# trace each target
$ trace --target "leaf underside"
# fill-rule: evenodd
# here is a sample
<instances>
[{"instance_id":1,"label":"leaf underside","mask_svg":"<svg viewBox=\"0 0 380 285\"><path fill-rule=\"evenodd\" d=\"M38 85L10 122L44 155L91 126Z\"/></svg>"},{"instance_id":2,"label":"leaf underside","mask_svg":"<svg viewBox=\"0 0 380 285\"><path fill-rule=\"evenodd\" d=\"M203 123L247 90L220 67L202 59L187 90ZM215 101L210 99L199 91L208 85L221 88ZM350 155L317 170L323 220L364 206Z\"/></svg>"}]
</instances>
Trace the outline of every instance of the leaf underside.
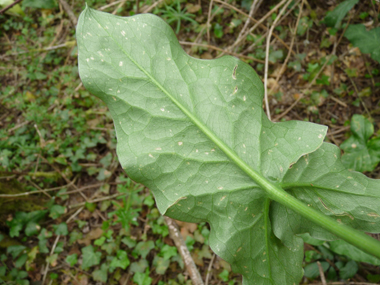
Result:
<instances>
[{"instance_id":1,"label":"leaf underside","mask_svg":"<svg viewBox=\"0 0 380 285\"><path fill-rule=\"evenodd\" d=\"M323 126L305 122L295 121L273 123L269 121L262 110L263 88L262 82L250 66L233 57L227 56L212 60L201 60L190 57L183 51L170 27L158 17L148 14L122 18L87 8L80 16L77 31L77 38L79 50L79 70L84 86L107 104L114 120L118 140L117 151L121 164L132 179L150 188L154 195L160 212L175 219L192 222L208 222L211 228L210 245L214 252L230 263L234 271L243 274L243 284L297 284L302 276L303 242L296 234L308 232L317 238L334 239L330 234L274 201L231 159L236 157L270 181L281 186L290 193L310 206L346 224L358 227L362 230L373 232L380 230L376 221L380 220L379 183L360 174L348 172L341 166L339 148L323 142L327 128Z\"/></svg>"}]
</instances>

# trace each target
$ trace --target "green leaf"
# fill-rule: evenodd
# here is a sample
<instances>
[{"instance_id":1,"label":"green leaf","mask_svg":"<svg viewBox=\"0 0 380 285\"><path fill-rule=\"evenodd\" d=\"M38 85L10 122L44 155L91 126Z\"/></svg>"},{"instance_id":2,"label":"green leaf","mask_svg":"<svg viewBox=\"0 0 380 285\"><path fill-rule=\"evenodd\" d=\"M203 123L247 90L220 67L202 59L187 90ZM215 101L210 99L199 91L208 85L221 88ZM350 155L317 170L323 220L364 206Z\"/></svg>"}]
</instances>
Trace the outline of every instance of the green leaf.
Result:
<instances>
[{"instance_id":1,"label":"green leaf","mask_svg":"<svg viewBox=\"0 0 380 285\"><path fill-rule=\"evenodd\" d=\"M4 277L6 273L6 269L8 269L4 266L0 266L0 277Z\"/></svg>"},{"instance_id":2,"label":"green leaf","mask_svg":"<svg viewBox=\"0 0 380 285\"><path fill-rule=\"evenodd\" d=\"M95 240L94 243L94 244L99 246L103 245L106 239L106 237L102 236L104 237L100 237L100 238Z\"/></svg>"},{"instance_id":3,"label":"green leaf","mask_svg":"<svg viewBox=\"0 0 380 285\"><path fill-rule=\"evenodd\" d=\"M130 248L131 248L135 247L136 243L136 240L131 238L132 237L125 237L123 238L122 238L121 242L122 242Z\"/></svg>"},{"instance_id":4,"label":"green leaf","mask_svg":"<svg viewBox=\"0 0 380 285\"><path fill-rule=\"evenodd\" d=\"M363 116L355 114L352 118L351 123L351 128L352 136L341 144L340 148L344 151L344 155L342 157L342 161L345 166L350 169L362 172L367 171L372 171L377 165L380 161L380 138L370 139L374 132L374 128L371 122Z\"/></svg>"},{"instance_id":5,"label":"green leaf","mask_svg":"<svg viewBox=\"0 0 380 285\"><path fill-rule=\"evenodd\" d=\"M316 151L303 157L289 170L280 185L292 195L305 202L310 208L314 208L341 223L368 232L379 232L379 226L378 220L380 216L379 180L370 179L361 173L346 170L340 159L340 149L334 145L327 143L323 143L323 145ZM308 232L312 237L324 240L336 240L335 236L307 221L307 219L297 215L294 211L276 203L271 214L275 235L281 239L285 244L292 248L298 245L298 234Z\"/></svg>"},{"instance_id":6,"label":"green leaf","mask_svg":"<svg viewBox=\"0 0 380 285\"><path fill-rule=\"evenodd\" d=\"M131 264L129 269L131 273L135 273L138 272L143 273L149 266L148 261L145 259L141 259L137 262L134 262Z\"/></svg>"},{"instance_id":7,"label":"green leaf","mask_svg":"<svg viewBox=\"0 0 380 285\"><path fill-rule=\"evenodd\" d=\"M217 276L220 277L223 281L227 282L229 279L229 272L225 269Z\"/></svg>"},{"instance_id":8,"label":"green leaf","mask_svg":"<svg viewBox=\"0 0 380 285\"><path fill-rule=\"evenodd\" d=\"M30 282L27 280L16 279L16 284L21 285L30 285Z\"/></svg>"},{"instance_id":9,"label":"green leaf","mask_svg":"<svg viewBox=\"0 0 380 285\"><path fill-rule=\"evenodd\" d=\"M319 276L320 275L319 268L317 262L316 262L309 264L305 266L305 274L304 272L305 277L311 278L313 279ZM329 268L329 263L327 262L320 262L324 272Z\"/></svg>"},{"instance_id":10,"label":"green leaf","mask_svg":"<svg viewBox=\"0 0 380 285\"><path fill-rule=\"evenodd\" d=\"M118 250L117 253L117 258L113 258L110 264L110 268L112 268L114 269L118 267L122 268L124 270L127 268L130 263L129 258L128 260L127 253L123 250Z\"/></svg>"},{"instance_id":11,"label":"green leaf","mask_svg":"<svg viewBox=\"0 0 380 285\"><path fill-rule=\"evenodd\" d=\"M361 229L380 230L375 218L380 217L379 193L374 191L380 185L356 173L347 174L339 161L339 148L323 142L327 127L306 122L294 121L275 123L269 121L262 110L263 86L260 79L250 66L235 58L227 56L213 60L201 60L190 57L182 50L172 30L158 17L146 14L123 18L85 8L79 19L77 30L80 75L86 89L106 102L114 120L118 140L117 151L119 160L131 179L143 184L153 192L159 212L176 219L191 222L208 222L211 227L209 242L212 249L220 256L231 264L234 271L243 274L243 284L297 284L302 276L303 240L295 235L309 232L313 237L337 239L320 226L368 250L378 244L365 235L341 226L320 213ZM138 243L133 254L147 256L149 248L142 254ZM351 220L351 212L358 214L359 219ZM366 204L361 210L355 198ZM341 168L335 173L334 162ZM332 172L330 179L322 178Z\"/></svg>"},{"instance_id":12,"label":"green leaf","mask_svg":"<svg viewBox=\"0 0 380 285\"><path fill-rule=\"evenodd\" d=\"M371 30L367 31L365 26L361 24L354 25L349 25L344 35L354 46L358 47L362 53L369 53L374 60L380 63L380 48L379 50L380 42L380 27L375 28Z\"/></svg>"},{"instance_id":13,"label":"green leaf","mask_svg":"<svg viewBox=\"0 0 380 285\"><path fill-rule=\"evenodd\" d=\"M78 240L82 239L83 235L82 233L75 230L71 232L70 233L69 245L71 245Z\"/></svg>"},{"instance_id":14,"label":"green leaf","mask_svg":"<svg viewBox=\"0 0 380 285\"><path fill-rule=\"evenodd\" d=\"M165 259L163 260L168 260L172 257L177 255L178 254L177 249L176 247L165 244L161 249L159 255L160 256L161 256Z\"/></svg>"},{"instance_id":15,"label":"green leaf","mask_svg":"<svg viewBox=\"0 0 380 285\"><path fill-rule=\"evenodd\" d=\"M273 63L276 63L276 61L282 59L284 55L283 52L283 50L277 50L275 51L271 51L269 55L269 61Z\"/></svg>"},{"instance_id":16,"label":"green leaf","mask_svg":"<svg viewBox=\"0 0 380 285\"><path fill-rule=\"evenodd\" d=\"M64 235L64 236L68 234L68 231L67 224L63 222L63 223L57 225L53 225L54 230L56 235Z\"/></svg>"},{"instance_id":17,"label":"green leaf","mask_svg":"<svg viewBox=\"0 0 380 285\"><path fill-rule=\"evenodd\" d=\"M26 254L22 254L15 262L15 264L16 268L20 268L24 265L28 258L28 255Z\"/></svg>"},{"instance_id":18,"label":"green leaf","mask_svg":"<svg viewBox=\"0 0 380 285\"><path fill-rule=\"evenodd\" d=\"M305 34L308 29L312 27L313 23L313 20L308 18L309 17L302 17L300 20L299 24L297 28L297 35L302 36Z\"/></svg>"},{"instance_id":19,"label":"green leaf","mask_svg":"<svg viewBox=\"0 0 380 285\"><path fill-rule=\"evenodd\" d=\"M102 264L100 268L100 269L94 271L92 274L94 280L97 281L101 282L106 283L108 278L108 266L106 264Z\"/></svg>"},{"instance_id":20,"label":"green leaf","mask_svg":"<svg viewBox=\"0 0 380 285\"><path fill-rule=\"evenodd\" d=\"M26 247L22 245L12 245L7 247L7 254L11 254L13 259L14 259L26 249Z\"/></svg>"},{"instance_id":21,"label":"green leaf","mask_svg":"<svg viewBox=\"0 0 380 285\"><path fill-rule=\"evenodd\" d=\"M73 253L75 254L68 255L65 260L70 266L74 266L77 262L78 261L77 258L77 254Z\"/></svg>"},{"instance_id":22,"label":"green leaf","mask_svg":"<svg viewBox=\"0 0 380 285\"><path fill-rule=\"evenodd\" d=\"M90 267L96 265L100 264L101 252L94 252L94 249L92 245L90 245L86 247L81 248L83 260L82 265L82 269L85 270Z\"/></svg>"},{"instance_id":23,"label":"green leaf","mask_svg":"<svg viewBox=\"0 0 380 285\"><path fill-rule=\"evenodd\" d=\"M26 0L22 2L22 6L25 7L30 7L44 9L52 9L56 7L57 5L56 1L52 0Z\"/></svg>"},{"instance_id":24,"label":"green leaf","mask_svg":"<svg viewBox=\"0 0 380 285\"><path fill-rule=\"evenodd\" d=\"M90 213L94 212L97 207L97 204L95 203L90 203L86 202L85 205L86 209L90 212L92 212Z\"/></svg>"},{"instance_id":25,"label":"green leaf","mask_svg":"<svg viewBox=\"0 0 380 285\"><path fill-rule=\"evenodd\" d=\"M49 255L47 258L46 256L46 262L51 264L52 266L55 262L56 264L56 262L58 258L58 254L51 254L53 255Z\"/></svg>"},{"instance_id":26,"label":"green leaf","mask_svg":"<svg viewBox=\"0 0 380 285\"><path fill-rule=\"evenodd\" d=\"M133 281L137 283L139 285L150 285L152 282L152 278L149 277L149 273L148 268L145 273L136 272L133 277Z\"/></svg>"},{"instance_id":27,"label":"green leaf","mask_svg":"<svg viewBox=\"0 0 380 285\"><path fill-rule=\"evenodd\" d=\"M380 265L380 259L374 257L362 251L346 242L342 240L335 240L337 241L333 241L329 242L330 247L330 250L338 254L347 256L347 257L358 262L362 262L369 263L375 265Z\"/></svg>"},{"instance_id":28,"label":"green leaf","mask_svg":"<svg viewBox=\"0 0 380 285\"><path fill-rule=\"evenodd\" d=\"M55 249L54 248L54 253L60 253L64 251L64 243L62 242L58 242Z\"/></svg>"},{"instance_id":29,"label":"green leaf","mask_svg":"<svg viewBox=\"0 0 380 285\"><path fill-rule=\"evenodd\" d=\"M23 10L21 8L19 4L16 4L8 10L7 9L6 13L13 16L25 16L25 14ZM12 0L0 0L0 6L1 8L5 7L14 3L14 1Z\"/></svg>"},{"instance_id":30,"label":"green leaf","mask_svg":"<svg viewBox=\"0 0 380 285\"><path fill-rule=\"evenodd\" d=\"M376 274L377 275L367 274L367 276L366 276L369 282L377 283L380 282L380 275Z\"/></svg>"},{"instance_id":31,"label":"green leaf","mask_svg":"<svg viewBox=\"0 0 380 285\"><path fill-rule=\"evenodd\" d=\"M135 253L139 255L143 258L145 259L146 257L149 253L154 247L154 242L150 240L149 241L143 242L143 241L138 243L133 251Z\"/></svg>"},{"instance_id":32,"label":"green leaf","mask_svg":"<svg viewBox=\"0 0 380 285\"><path fill-rule=\"evenodd\" d=\"M351 278L357 273L358 269L359 269L357 264L355 261L351 260L352 261L347 262L345 266L339 270L339 274L341 279L347 279Z\"/></svg>"},{"instance_id":33,"label":"green leaf","mask_svg":"<svg viewBox=\"0 0 380 285\"><path fill-rule=\"evenodd\" d=\"M39 249L40 253L49 253L49 250L46 244L47 244L47 238L50 238L52 235L52 233L47 231L45 228L43 228L38 236L39 241L38 246L39 244Z\"/></svg>"},{"instance_id":34,"label":"green leaf","mask_svg":"<svg viewBox=\"0 0 380 285\"><path fill-rule=\"evenodd\" d=\"M99 162L103 165L104 168L106 168L111 164L112 160L112 154L110 151L108 154L101 159L100 160Z\"/></svg>"},{"instance_id":35,"label":"green leaf","mask_svg":"<svg viewBox=\"0 0 380 285\"><path fill-rule=\"evenodd\" d=\"M60 205L54 205L50 208L50 212L49 217L54 218L52 219L56 219L58 218L65 213L66 209L66 208Z\"/></svg>"},{"instance_id":36,"label":"green leaf","mask_svg":"<svg viewBox=\"0 0 380 285\"><path fill-rule=\"evenodd\" d=\"M156 267L155 272L160 275L164 275L166 271L170 264L170 260L167 260L161 257L157 256L155 256L155 258L153 260L153 266Z\"/></svg>"},{"instance_id":37,"label":"green leaf","mask_svg":"<svg viewBox=\"0 0 380 285\"><path fill-rule=\"evenodd\" d=\"M337 28L341 27L341 22L342 20L345 16L352 8L354 6L360 1L358 0L346 0L341 3L332 11L328 13L324 20L325 24L330 27Z\"/></svg>"},{"instance_id":38,"label":"green leaf","mask_svg":"<svg viewBox=\"0 0 380 285\"><path fill-rule=\"evenodd\" d=\"M220 38L224 35L223 30L223 26L219 25L221 24L216 23L214 27L214 34L216 38Z\"/></svg>"},{"instance_id":39,"label":"green leaf","mask_svg":"<svg viewBox=\"0 0 380 285\"><path fill-rule=\"evenodd\" d=\"M25 233L27 236L31 236L37 234L39 231L41 227L35 222L31 221L32 222L28 222L25 228Z\"/></svg>"}]
</instances>

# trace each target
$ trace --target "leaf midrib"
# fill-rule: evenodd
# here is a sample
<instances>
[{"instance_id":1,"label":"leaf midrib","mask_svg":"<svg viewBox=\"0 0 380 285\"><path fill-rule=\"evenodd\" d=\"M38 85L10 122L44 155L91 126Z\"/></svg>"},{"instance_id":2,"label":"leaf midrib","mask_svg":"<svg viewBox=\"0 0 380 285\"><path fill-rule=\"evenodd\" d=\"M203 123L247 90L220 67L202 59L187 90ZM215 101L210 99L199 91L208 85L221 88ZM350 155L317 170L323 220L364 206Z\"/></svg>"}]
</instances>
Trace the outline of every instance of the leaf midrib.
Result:
<instances>
[{"instance_id":1,"label":"leaf midrib","mask_svg":"<svg viewBox=\"0 0 380 285\"><path fill-rule=\"evenodd\" d=\"M261 175L261 179L266 180L263 176L254 170L247 164L229 147L222 141L206 126L185 107L173 96L169 92L148 72L125 51L112 36L106 29L104 29L100 22L94 17L94 18L99 24L120 49L136 67L142 71L151 81L155 85L192 121L193 125L194 124L212 141L224 152L227 157L231 159L234 163L248 175L252 180L260 185L257 180ZM265 247L266 249L268 262L266 263L270 280L272 280L272 276L270 259L270 244L269 222L270 199L266 198L264 209L264 217L265 239Z\"/></svg>"},{"instance_id":2,"label":"leaf midrib","mask_svg":"<svg viewBox=\"0 0 380 285\"><path fill-rule=\"evenodd\" d=\"M253 169L245 162L228 146L220 139L205 125L185 107L173 96L146 70L127 53L108 31L108 30L104 28L94 15L93 17L97 22L115 43L130 61L148 77L154 85L155 85L177 106L190 120L196 126L213 142L225 153L225 155L229 158L242 170L255 182L261 186L268 185L268 184L272 185L263 175ZM86 8L86 10L90 11L93 9ZM266 190L265 187L262 187L263 190Z\"/></svg>"}]
</instances>

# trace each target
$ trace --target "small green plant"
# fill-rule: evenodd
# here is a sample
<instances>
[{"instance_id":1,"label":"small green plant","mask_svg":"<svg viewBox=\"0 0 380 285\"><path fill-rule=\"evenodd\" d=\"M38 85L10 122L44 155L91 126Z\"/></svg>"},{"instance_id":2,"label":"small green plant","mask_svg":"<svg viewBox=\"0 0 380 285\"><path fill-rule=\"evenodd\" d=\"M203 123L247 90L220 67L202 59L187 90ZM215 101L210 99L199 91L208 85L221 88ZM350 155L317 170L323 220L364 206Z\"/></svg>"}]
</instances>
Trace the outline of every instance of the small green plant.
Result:
<instances>
[{"instance_id":1,"label":"small green plant","mask_svg":"<svg viewBox=\"0 0 380 285\"><path fill-rule=\"evenodd\" d=\"M378 136L374 136L374 128L372 123L362 115L354 115L351 120L351 128L352 136L341 144L340 146L344 153L342 157L342 161L345 166L350 169L362 172L367 171L373 171L380 161L380 139Z\"/></svg>"},{"instance_id":2,"label":"small green plant","mask_svg":"<svg viewBox=\"0 0 380 285\"><path fill-rule=\"evenodd\" d=\"M307 264L305 267L305 276L312 280L320 275L320 273L317 262L320 262L325 273L327 280L332 281L351 278L356 274L359 268L357 262L364 262L376 265L380 265L380 259L374 257L359 250L343 240L337 240L328 242L319 240L311 237L307 234L303 234L302 237L307 244L315 246L315 250L311 250L305 251L305 261Z\"/></svg>"},{"instance_id":3,"label":"small green plant","mask_svg":"<svg viewBox=\"0 0 380 285\"><path fill-rule=\"evenodd\" d=\"M119 198L120 199L124 199L122 205L115 201L112 201L112 203L116 209L116 210L108 213L108 216L111 217L116 216L117 218L114 224L121 223L125 231L128 232L131 225L138 225L137 220L141 208L137 208L133 206L142 204L141 198L138 194L143 188L139 185L134 185L130 179L121 177L120 180L125 182L125 184L121 184L117 186L117 191L121 193L125 193L126 195Z\"/></svg>"},{"instance_id":4,"label":"small green plant","mask_svg":"<svg viewBox=\"0 0 380 285\"><path fill-rule=\"evenodd\" d=\"M178 34L180 30L181 26L181 21L185 21L193 23L194 25L198 25L198 23L193 19L195 15L188 13L186 13L187 8L186 7L182 9L181 8L181 4L179 0L175 0L172 5L165 5L166 11L162 12L162 16L166 21L169 25L176 22L176 33ZM176 5L176 8L172 7Z\"/></svg>"},{"instance_id":5,"label":"small green plant","mask_svg":"<svg viewBox=\"0 0 380 285\"><path fill-rule=\"evenodd\" d=\"M371 30L367 31L366 27L362 24L350 24L347 29L344 35L354 46L359 47L361 52L370 54L372 58L378 62L380 62L380 27L375 28ZM327 14L324 20L325 24L330 27L335 31L342 27L342 21L346 15L360 0L345 0L337 6L334 10ZM361 17L366 15L365 14L361 14Z\"/></svg>"},{"instance_id":6,"label":"small green plant","mask_svg":"<svg viewBox=\"0 0 380 285\"><path fill-rule=\"evenodd\" d=\"M359 1L360 0L346 0L341 3L332 11L328 13L324 19L325 24L330 27L335 29L339 29L341 27L341 23L343 19L346 15Z\"/></svg>"},{"instance_id":7,"label":"small green plant","mask_svg":"<svg viewBox=\"0 0 380 285\"><path fill-rule=\"evenodd\" d=\"M227 56L214 60L202 60L191 58L183 51L170 27L156 16L146 14L123 18L86 8L81 14L77 28L80 76L86 89L106 102L114 119L118 141L117 150L120 162L132 179L147 186L154 194L159 211L167 216L190 222L208 222L211 228L209 242L212 249L231 264L234 271L243 274L243 284L296 284L302 279L303 241L298 235L305 233L322 240L342 239L375 256L380 258L380 243L353 228L369 232L379 232L380 202L380 181L370 179L359 173L347 171L340 160L340 148L323 142L327 130L325 126L299 121L271 123L262 111L263 84L251 67L235 58ZM143 271L135 282L144 282L147 276ZM148 241L141 244L140 249L152 248ZM218 277L227 278L225 272Z\"/></svg>"},{"instance_id":8,"label":"small green plant","mask_svg":"<svg viewBox=\"0 0 380 285\"><path fill-rule=\"evenodd\" d=\"M362 24L355 25L349 25L344 35L353 45L359 48L361 52L370 54L373 59L380 63L380 48L379 50L380 42L380 27L375 28L371 30L367 31L366 27Z\"/></svg>"}]
</instances>

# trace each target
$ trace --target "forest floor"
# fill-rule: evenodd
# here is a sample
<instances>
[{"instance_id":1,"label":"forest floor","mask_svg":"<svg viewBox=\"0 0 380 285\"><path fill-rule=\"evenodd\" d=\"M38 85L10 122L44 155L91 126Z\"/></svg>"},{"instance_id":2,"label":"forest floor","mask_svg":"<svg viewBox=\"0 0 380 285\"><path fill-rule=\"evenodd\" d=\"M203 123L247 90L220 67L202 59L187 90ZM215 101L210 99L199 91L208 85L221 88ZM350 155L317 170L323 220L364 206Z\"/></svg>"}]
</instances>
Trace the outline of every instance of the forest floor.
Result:
<instances>
[{"instance_id":1,"label":"forest floor","mask_svg":"<svg viewBox=\"0 0 380 285\"><path fill-rule=\"evenodd\" d=\"M112 118L105 104L85 90L79 78L75 29L79 15L84 8L83 1L69 0L30 1L26 0L0 16L0 281L11 284L192 284L164 219L158 211L149 189L130 180L119 164L116 152L116 139ZM281 3L290 3L282 15L276 5L281 1L225 0L162 1L146 0L135 1L87 0L88 7L121 16L130 16L139 13L154 13L170 23L185 51L194 58L213 59L228 54L239 58L252 66L264 82L265 72L265 59L269 57L268 68L268 109L264 108L274 121L302 120L329 126L326 141L339 145L351 136L350 121L354 114L362 114L373 124L376 137L380 127L380 64L351 43L344 35L349 24L364 24L368 30L379 27L379 1L359 1L333 28L325 22L326 15L343 1L285 0ZM353 261L347 257L333 253L323 244L316 246L305 244L305 276L300 284L380 284L380 268L371 264ZM210 229L207 223L195 224L178 222L182 236L203 279L206 284L241 284L241 277L231 271L230 265L214 254L208 244ZM380 166L364 174L374 178L380 178ZM317 261L328 266L324 270L322 280ZM266 43L269 32L271 36L268 52Z\"/></svg>"}]
</instances>

